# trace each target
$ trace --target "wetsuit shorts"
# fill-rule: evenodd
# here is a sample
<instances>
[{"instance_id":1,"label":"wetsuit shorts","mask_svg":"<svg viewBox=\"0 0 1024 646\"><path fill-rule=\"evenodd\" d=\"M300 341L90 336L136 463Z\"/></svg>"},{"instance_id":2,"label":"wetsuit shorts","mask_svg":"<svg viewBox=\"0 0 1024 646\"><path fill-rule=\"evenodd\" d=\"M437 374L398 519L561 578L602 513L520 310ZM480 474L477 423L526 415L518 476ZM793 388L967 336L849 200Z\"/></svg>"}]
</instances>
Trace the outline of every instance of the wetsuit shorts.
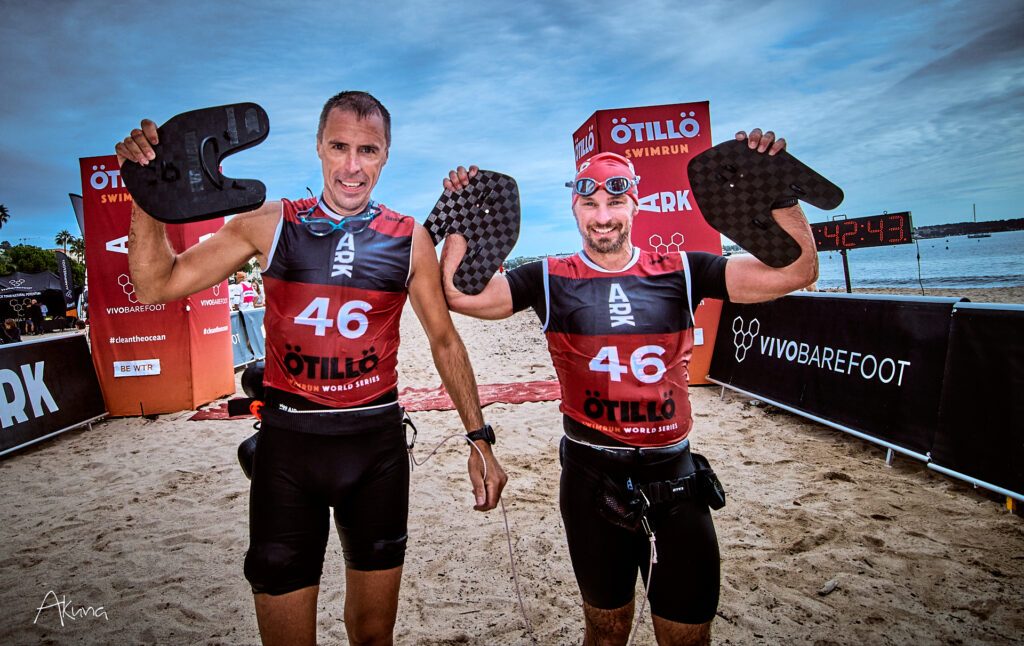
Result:
<instances>
[{"instance_id":1,"label":"wetsuit shorts","mask_svg":"<svg viewBox=\"0 0 1024 646\"><path fill-rule=\"evenodd\" d=\"M594 448L563 437L560 452L562 463L560 503L573 568L584 600L593 607L609 610L623 607L633 599L638 569L650 588L651 613L677 623L700 624L713 620L718 606L720 578L720 558L716 534L708 506L695 498L676 499L657 503L645 512L656 538L657 560L649 580L650 541L640 522L639 508L629 487L684 477L695 471L687 443L662 449L624 450Z\"/></svg>"},{"instance_id":2,"label":"wetsuit shorts","mask_svg":"<svg viewBox=\"0 0 1024 646\"><path fill-rule=\"evenodd\" d=\"M330 507L334 507L334 518L347 567L356 570L385 570L403 565L406 545L409 491L409 465L402 422L402 410L396 402L363 410L339 413L308 413L286 412L269 405L262 410L263 421L254 460L250 496L250 544L245 559L245 575L256 593L282 594L319 584L329 532Z\"/></svg>"}]
</instances>

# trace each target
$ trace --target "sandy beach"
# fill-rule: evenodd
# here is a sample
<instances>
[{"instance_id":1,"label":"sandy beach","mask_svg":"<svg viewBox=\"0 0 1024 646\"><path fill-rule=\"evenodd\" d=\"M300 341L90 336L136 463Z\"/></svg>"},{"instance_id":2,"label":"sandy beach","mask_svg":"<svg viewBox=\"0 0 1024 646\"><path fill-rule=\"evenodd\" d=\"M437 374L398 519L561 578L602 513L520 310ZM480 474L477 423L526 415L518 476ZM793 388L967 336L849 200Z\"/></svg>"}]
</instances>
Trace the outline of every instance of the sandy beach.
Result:
<instances>
[{"instance_id":1,"label":"sandy beach","mask_svg":"<svg viewBox=\"0 0 1024 646\"><path fill-rule=\"evenodd\" d=\"M728 505L714 515L722 552L722 597L713 637L716 644L1009 644L1024 640L1024 519L1007 511L1003 503L905 457L886 467L883 448L713 386L691 389L695 422L691 438L695 450L709 457L728 492ZM0 644L255 644L259 642L251 595L241 569L247 542L247 482L235 460L236 445L253 431L251 420L190 421L192 410L151 418L113 419L69 433L0 460ZM501 511L474 513L466 471L467 446L453 440L413 473L409 541L396 634L397 644L579 644L583 633L581 602L571 570L557 503L561 428L558 401L488 406L484 412L499 434L496 451L510 478L504 496L522 597L532 629L528 630L518 606ZM481 384L551 380L555 375L535 315L529 310L506 321L485 322L455 315ZM342 617L344 586L340 545L332 533L320 595L318 635L322 644L347 644ZM401 326L400 387L429 388L439 384L422 331L408 307ZM461 429L455 411L414 413L420 436L415 455L421 461L437 443ZM1024 288L957 292L978 302L1024 303ZM72 608L91 608L93 613L71 620L46 603L62 596ZM654 644L647 612L636 643ZM656 585L686 585L686 581L656 581Z\"/></svg>"}]
</instances>

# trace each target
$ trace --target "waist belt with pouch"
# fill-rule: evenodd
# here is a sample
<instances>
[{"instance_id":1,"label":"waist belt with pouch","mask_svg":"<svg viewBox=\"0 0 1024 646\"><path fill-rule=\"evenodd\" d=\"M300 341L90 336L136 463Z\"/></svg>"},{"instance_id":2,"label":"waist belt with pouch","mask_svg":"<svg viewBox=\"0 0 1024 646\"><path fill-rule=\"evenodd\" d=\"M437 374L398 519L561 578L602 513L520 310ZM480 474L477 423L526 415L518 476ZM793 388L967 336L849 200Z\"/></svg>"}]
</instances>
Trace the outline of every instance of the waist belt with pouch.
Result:
<instances>
[{"instance_id":1,"label":"waist belt with pouch","mask_svg":"<svg viewBox=\"0 0 1024 646\"><path fill-rule=\"evenodd\" d=\"M631 531L638 531L646 522L645 531L653 524L648 521L647 514L649 509L675 501L692 499L703 503L715 511L725 506L725 491L706 458L698 454L690 453L696 470L689 475L675 479L638 484L627 478L624 484L620 481L615 481L609 474L601 474L599 486L595 487L595 496L599 513L612 524Z\"/></svg>"},{"instance_id":2,"label":"waist belt with pouch","mask_svg":"<svg viewBox=\"0 0 1024 646\"><path fill-rule=\"evenodd\" d=\"M676 500L693 498L702 501L715 511L724 507L726 501L724 489L706 458L700 454L690 453L696 469L692 474L680 478L637 485L647 498L651 505Z\"/></svg>"}]
</instances>

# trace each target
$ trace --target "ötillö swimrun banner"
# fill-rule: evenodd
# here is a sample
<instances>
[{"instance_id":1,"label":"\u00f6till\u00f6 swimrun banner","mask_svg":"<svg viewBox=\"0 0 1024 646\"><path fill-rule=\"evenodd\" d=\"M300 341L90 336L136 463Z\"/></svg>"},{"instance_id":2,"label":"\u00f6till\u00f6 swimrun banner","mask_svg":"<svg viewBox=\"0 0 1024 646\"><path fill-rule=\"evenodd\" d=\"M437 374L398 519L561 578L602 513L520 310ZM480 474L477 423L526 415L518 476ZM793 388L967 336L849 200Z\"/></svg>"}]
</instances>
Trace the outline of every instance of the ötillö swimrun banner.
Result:
<instances>
[{"instance_id":1,"label":"\u00f6till\u00f6 swimrun banner","mask_svg":"<svg viewBox=\"0 0 1024 646\"><path fill-rule=\"evenodd\" d=\"M965 302L957 304L952 313L948 358L945 369L941 410L929 467L957 477L966 475L986 485L993 485L1016 493L1018 498L1024 495L1024 349L1024 306Z\"/></svg>"},{"instance_id":2,"label":"\u00f6till\u00f6 swimrun banner","mask_svg":"<svg viewBox=\"0 0 1024 646\"><path fill-rule=\"evenodd\" d=\"M81 158L86 250L89 261L90 327L94 364L110 414L114 416L146 415L194 408L234 391L227 281L186 298L168 303L144 304L137 297L128 266L128 240L132 199L121 179L115 156ZM217 231L223 223L223 218L167 227L167 236L178 253Z\"/></svg>"},{"instance_id":3,"label":"\u00f6till\u00f6 swimrun banner","mask_svg":"<svg viewBox=\"0 0 1024 646\"><path fill-rule=\"evenodd\" d=\"M95 420L105 415L104 403L93 367L85 337L81 334L43 340L34 340L0 346L0 456Z\"/></svg>"},{"instance_id":4,"label":"\u00f6till\u00f6 swimrun banner","mask_svg":"<svg viewBox=\"0 0 1024 646\"><path fill-rule=\"evenodd\" d=\"M811 293L798 293L771 302L749 305L725 304L709 379L832 425L882 441L894 449L926 461L936 433L948 344L950 316L957 298L909 297Z\"/></svg>"},{"instance_id":5,"label":"\u00f6till\u00f6 swimrun banner","mask_svg":"<svg viewBox=\"0 0 1024 646\"><path fill-rule=\"evenodd\" d=\"M599 152L614 152L629 158L641 180L639 184L639 211L633 223L631 240L639 248L662 252L703 251L721 255L721 235L706 223L691 193L686 169L691 158L712 146L709 102L699 102L603 110L596 111L573 135L576 165ZM696 311L695 349L689 368L691 384L705 383L721 309L721 301L708 299ZM566 192L566 209L570 209L570 195Z\"/></svg>"}]
</instances>

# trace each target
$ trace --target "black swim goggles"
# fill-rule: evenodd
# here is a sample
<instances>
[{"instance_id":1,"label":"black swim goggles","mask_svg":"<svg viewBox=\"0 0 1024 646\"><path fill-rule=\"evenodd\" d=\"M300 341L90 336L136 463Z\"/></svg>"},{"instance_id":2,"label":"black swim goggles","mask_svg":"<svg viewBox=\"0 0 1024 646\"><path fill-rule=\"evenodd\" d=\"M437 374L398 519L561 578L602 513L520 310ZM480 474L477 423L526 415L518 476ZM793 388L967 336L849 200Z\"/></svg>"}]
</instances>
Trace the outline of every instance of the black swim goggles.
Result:
<instances>
[{"instance_id":1,"label":"black swim goggles","mask_svg":"<svg viewBox=\"0 0 1024 646\"><path fill-rule=\"evenodd\" d=\"M380 207L375 201L369 201L366 210L359 214L343 217L338 222L329 217L309 217L316 210L316 206L310 208L297 214L297 218L313 236L325 237L339 230L352 234L357 234L367 229L372 222L382 212Z\"/></svg>"},{"instance_id":2,"label":"black swim goggles","mask_svg":"<svg viewBox=\"0 0 1024 646\"><path fill-rule=\"evenodd\" d=\"M606 179L602 182L586 177L575 180L575 182L568 182L564 185L573 189L576 194L582 196L589 196L594 194L598 189L602 188L611 195L621 195L626 193L634 186L638 185L640 180L639 176L631 178L623 176L615 176Z\"/></svg>"}]
</instances>

